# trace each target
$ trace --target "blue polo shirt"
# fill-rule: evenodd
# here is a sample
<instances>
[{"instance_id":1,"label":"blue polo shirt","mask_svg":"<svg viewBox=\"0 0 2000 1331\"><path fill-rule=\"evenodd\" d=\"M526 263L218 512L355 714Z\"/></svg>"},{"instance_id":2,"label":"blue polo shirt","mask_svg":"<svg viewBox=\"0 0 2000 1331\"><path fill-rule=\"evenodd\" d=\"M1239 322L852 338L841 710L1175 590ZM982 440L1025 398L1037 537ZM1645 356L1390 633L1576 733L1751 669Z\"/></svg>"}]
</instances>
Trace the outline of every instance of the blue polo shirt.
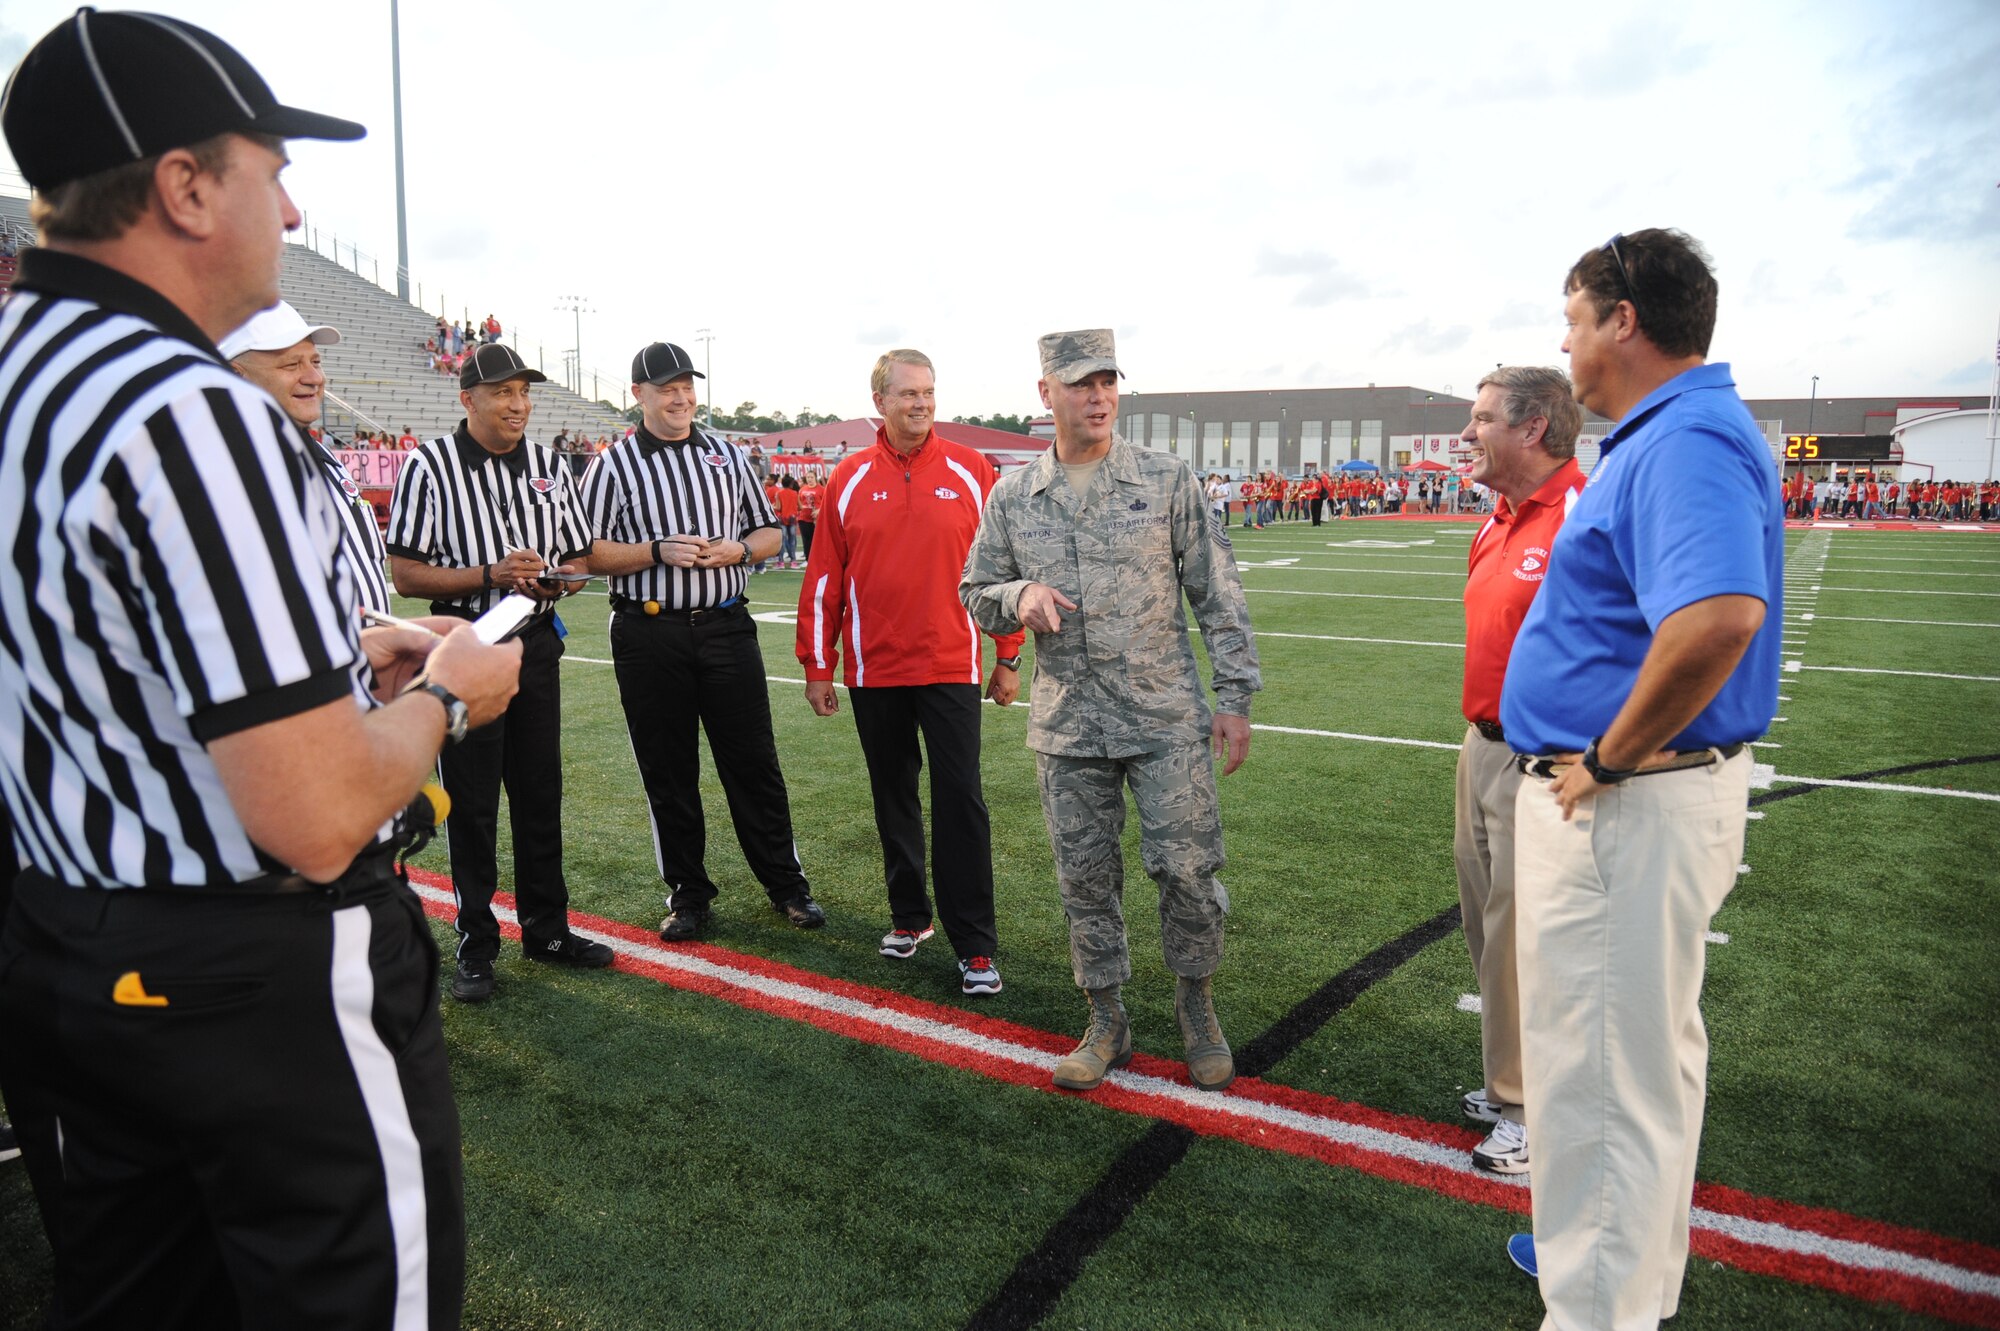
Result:
<instances>
[{"instance_id":1,"label":"blue polo shirt","mask_svg":"<svg viewBox=\"0 0 2000 1331\"><path fill-rule=\"evenodd\" d=\"M1689 368L1645 397L1603 441L1602 457L1552 547L1549 574L1523 622L1508 660L1500 716L1511 748L1526 753L1578 752L1607 730L1628 698L1660 622L1691 603L1721 595L1754 595L1767 605L1763 624L1717 697L1666 747L1688 749L1752 740L1765 732L1776 710L1782 621L1783 517L1776 466L1724 363Z\"/></svg>"}]
</instances>

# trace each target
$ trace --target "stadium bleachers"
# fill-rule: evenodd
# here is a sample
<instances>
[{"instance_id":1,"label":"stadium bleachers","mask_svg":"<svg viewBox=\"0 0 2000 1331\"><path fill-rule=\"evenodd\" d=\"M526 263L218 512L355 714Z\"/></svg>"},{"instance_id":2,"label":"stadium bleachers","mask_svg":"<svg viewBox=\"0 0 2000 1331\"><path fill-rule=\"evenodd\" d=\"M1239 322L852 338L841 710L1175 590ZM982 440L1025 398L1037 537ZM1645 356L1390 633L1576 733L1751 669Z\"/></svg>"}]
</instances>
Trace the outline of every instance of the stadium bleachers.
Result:
<instances>
[{"instance_id":1,"label":"stadium bleachers","mask_svg":"<svg viewBox=\"0 0 2000 1331\"><path fill-rule=\"evenodd\" d=\"M456 381L431 369L423 342L435 332L435 317L304 246L286 245L281 285L284 295L310 322L330 324L342 330L342 342L324 351L330 398L327 420L336 433L347 436L355 426L400 432L406 426L422 438L453 428L462 415ZM535 386L531 438L547 441L561 431L597 436L622 434L627 422L616 413L553 382Z\"/></svg>"},{"instance_id":2,"label":"stadium bleachers","mask_svg":"<svg viewBox=\"0 0 2000 1331\"><path fill-rule=\"evenodd\" d=\"M432 370L423 343L435 331L435 317L302 245L286 245L280 290L311 322L330 324L342 330L342 342L323 353L330 386L325 422L344 439L359 427L400 433L406 426L422 439L452 428L462 416L456 380ZM531 438L547 441L561 431L593 437L622 434L627 422L615 412L551 382L536 387ZM24 247L35 242L26 198L0 196L0 233ZM0 258L0 292L12 280L11 266Z\"/></svg>"}]
</instances>

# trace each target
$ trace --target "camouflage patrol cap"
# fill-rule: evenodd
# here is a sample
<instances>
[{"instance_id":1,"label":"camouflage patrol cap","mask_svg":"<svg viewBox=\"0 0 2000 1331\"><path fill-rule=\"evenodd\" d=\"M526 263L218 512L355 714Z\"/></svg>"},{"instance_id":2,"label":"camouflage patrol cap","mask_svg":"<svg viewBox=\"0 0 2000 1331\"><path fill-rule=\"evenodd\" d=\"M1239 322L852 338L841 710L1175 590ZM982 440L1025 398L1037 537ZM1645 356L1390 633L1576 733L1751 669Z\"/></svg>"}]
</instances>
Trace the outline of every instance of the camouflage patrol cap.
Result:
<instances>
[{"instance_id":1,"label":"camouflage patrol cap","mask_svg":"<svg viewBox=\"0 0 2000 1331\"><path fill-rule=\"evenodd\" d=\"M1093 373L1108 370L1124 377L1116 362L1113 333L1111 329L1088 329L1045 334L1039 340L1039 345L1043 377L1065 384L1074 384Z\"/></svg>"}]
</instances>

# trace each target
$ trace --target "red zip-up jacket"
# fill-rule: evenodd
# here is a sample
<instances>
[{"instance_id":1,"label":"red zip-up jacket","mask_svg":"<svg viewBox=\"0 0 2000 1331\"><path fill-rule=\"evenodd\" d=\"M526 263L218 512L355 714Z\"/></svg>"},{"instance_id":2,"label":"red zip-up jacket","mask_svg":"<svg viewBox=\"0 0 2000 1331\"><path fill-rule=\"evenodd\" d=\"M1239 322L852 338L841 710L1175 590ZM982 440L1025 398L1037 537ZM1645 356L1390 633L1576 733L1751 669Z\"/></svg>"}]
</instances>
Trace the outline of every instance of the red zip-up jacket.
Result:
<instances>
[{"instance_id":1,"label":"red zip-up jacket","mask_svg":"<svg viewBox=\"0 0 2000 1331\"><path fill-rule=\"evenodd\" d=\"M799 603L796 653L809 681L832 679L840 663L839 641L846 641L845 683L852 688L982 682L981 635L958 598L958 586L985 501L998 478L994 468L978 451L942 438L934 431L907 457L894 451L880 427L874 445L839 462L826 485ZM1019 656L1025 634L995 635L999 656Z\"/></svg>"}]
</instances>

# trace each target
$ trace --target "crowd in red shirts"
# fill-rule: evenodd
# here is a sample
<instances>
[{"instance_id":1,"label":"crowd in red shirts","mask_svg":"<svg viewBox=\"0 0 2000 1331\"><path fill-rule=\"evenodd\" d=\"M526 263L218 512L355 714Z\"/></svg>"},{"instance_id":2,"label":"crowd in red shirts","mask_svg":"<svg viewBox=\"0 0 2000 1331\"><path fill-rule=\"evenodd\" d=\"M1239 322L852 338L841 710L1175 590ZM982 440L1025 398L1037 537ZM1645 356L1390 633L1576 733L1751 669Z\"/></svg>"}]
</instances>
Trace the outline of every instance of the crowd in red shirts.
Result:
<instances>
[{"instance_id":1,"label":"crowd in red shirts","mask_svg":"<svg viewBox=\"0 0 2000 1331\"><path fill-rule=\"evenodd\" d=\"M1486 512L1492 500L1484 488L1467 483L1454 473L1385 478L1378 473L1314 472L1294 481L1269 471L1232 484L1215 473L1208 478L1211 497L1234 499L1242 503L1244 525L1256 529L1272 522L1310 520L1316 526L1327 516L1333 519L1405 512L1420 513Z\"/></svg>"},{"instance_id":2,"label":"crowd in red shirts","mask_svg":"<svg viewBox=\"0 0 2000 1331\"><path fill-rule=\"evenodd\" d=\"M1797 519L1829 518L1869 520L1878 518L1947 521L2000 521L2000 481L1964 482L1949 479L1904 482L1867 473L1814 480L1799 472L1784 479L1781 489L1787 515Z\"/></svg>"}]
</instances>

